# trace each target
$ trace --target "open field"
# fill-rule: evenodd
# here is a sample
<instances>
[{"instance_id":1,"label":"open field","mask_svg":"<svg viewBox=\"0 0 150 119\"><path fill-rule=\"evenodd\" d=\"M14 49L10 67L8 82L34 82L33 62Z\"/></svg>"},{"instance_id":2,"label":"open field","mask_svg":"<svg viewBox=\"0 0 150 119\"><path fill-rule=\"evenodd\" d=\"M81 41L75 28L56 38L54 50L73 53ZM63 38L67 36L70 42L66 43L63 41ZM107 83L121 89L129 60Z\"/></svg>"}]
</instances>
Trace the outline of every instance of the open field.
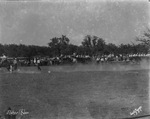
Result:
<instances>
[{"instance_id":1,"label":"open field","mask_svg":"<svg viewBox=\"0 0 150 119\"><path fill-rule=\"evenodd\" d=\"M19 67L20 71L12 73L6 73L5 69L1 69L0 87L1 89L0 93L1 116L7 108L10 107L15 110L24 109L30 114L23 115L23 119L116 119L126 117L131 117L130 114L135 108L142 106L142 111L138 115L148 114L148 99L149 69L148 65L127 65L108 64L104 65L83 65L63 66L43 67L41 72L38 71L36 67ZM48 73L49 69L52 72Z\"/></svg>"}]
</instances>

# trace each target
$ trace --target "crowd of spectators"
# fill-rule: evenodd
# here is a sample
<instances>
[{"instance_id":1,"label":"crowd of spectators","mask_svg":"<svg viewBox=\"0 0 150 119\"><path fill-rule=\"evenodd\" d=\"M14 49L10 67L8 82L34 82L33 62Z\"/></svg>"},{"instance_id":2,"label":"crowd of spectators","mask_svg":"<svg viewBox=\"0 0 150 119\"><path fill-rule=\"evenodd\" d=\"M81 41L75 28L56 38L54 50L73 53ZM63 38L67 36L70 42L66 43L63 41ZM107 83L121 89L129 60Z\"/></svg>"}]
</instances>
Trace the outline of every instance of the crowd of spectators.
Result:
<instances>
[{"instance_id":1,"label":"crowd of spectators","mask_svg":"<svg viewBox=\"0 0 150 119\"><path fill-rule=\"evenodd\" d=\"M134 63L138 63L143 59L149 60L150 58L150 54L130 54L124 55L120 54L118 55L110 54L108 55L99 55L95 56L83 55L70 55L66 56L52 57L47 57L49 56L42 57L38 56L30 58L28 57L19 57L13 58L4 56L0 58L0 67L5 66L9 63L10 64L14 64L15 68L17 68L17 65L22 66L43 66L60 65L69 64L84 63L82 64L94 63L98 64L101 63L118 62ZM39 68L40 70L40 67Z\"/></svg>"}]
</instances>

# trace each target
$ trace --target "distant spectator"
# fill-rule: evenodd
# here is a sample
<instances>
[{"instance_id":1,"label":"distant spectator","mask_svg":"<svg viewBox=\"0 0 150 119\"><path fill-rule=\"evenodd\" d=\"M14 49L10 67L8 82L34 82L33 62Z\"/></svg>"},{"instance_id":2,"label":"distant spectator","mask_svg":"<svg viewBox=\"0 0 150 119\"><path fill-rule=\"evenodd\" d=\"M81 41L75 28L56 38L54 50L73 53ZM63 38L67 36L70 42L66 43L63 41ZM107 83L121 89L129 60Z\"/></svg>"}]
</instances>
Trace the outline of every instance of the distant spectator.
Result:
<instances>
[{"instance_id":1,"label":"distant spectator","mask_svg":"<svg viewBox=\"0 0 150 119\"><path fill-rule=\"evenodd\" d=\"M98 62L99 64L100 59L98 56L96 59L97 64Z\"/></svg>"},{"instance_id":2,"label":"distant spectator","mask_svg":"<svg viewBox=\"0 0 150 119\"><path fill-rule=\"evenodd\" d=\"M75 58L73 58L73 63L77 63L77 59Z\"/></svg>"},{"instance_id":3,"label":"distant spectator","mask_svg":"<svg viewBox=\"0 0 150 119\"><path fill-rule=\"evenodd\" d=\"M102 56L101 60L102 64L104 62L104 58Z\"/></svg>"},{"instance_id":4,"label":"distant spectator","mask_svg":"<svg viewBox=\"0 0 150 119\"><path fill-rule=\"evenodd\" d=\"M38 70L41 70L40 65L41 62L40 59L37 59L37 66Z\"/></svg>"},{"instance_id":5,"label":"distant spectator","mask_svg":"<svg viewBox=\"0 0 150 119\"><path fill-rule=\"evenodd\" d=\"M37 61L35 57L33 63L34 61L34 65L36 65Z\"/></svg>"},{"instance_id":6,"label":"distant spectator","mask_svg":"<svg viewBox=\"0 0 150 119\"><path fill-rule=\"evenodd\" d=\"M17 70L17 58L15 58L13 62L14 68L14 70Z\"/></svg>"}]
</instances>

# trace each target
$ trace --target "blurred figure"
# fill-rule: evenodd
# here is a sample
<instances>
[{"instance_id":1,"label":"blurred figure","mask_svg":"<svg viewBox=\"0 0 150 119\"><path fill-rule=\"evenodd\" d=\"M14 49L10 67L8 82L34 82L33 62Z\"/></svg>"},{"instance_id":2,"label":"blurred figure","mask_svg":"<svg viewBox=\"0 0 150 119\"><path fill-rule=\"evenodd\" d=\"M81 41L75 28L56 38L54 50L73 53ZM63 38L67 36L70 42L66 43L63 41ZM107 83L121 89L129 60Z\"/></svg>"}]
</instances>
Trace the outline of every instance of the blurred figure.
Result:
<instances>
[{"instance_id":1,"label":"blurred figure","mask_svg":"<svg viewBox=\"0 0 150 119\"><path fill-rule=\"evenodd\" d=\"M13 64L14 68L14 70L17 70L17 58L14 58Z\"/></svg>"},{"instance_id":2,"label":"blurred figure","mask_svg":"<svg viewBox=\"0 0 150 119\"><path fill-rule=\"evenodd\" d=\"M101 63L104 63L104 57L101 57L100 61L101 59Z\"/></svg>"},{"instance_id":3,"label":"blurred figure","mask_svg":"<svg viewBox=\"0 0 150 119\"><path fill-rule=\"evenodd\" d=\"M35 57L33 62L34 64L35 66L37 62L36 58Z\"/></svg>"},{"instance_id":4,"label":"blurred figure","mask_svg":"<svg viewBox=\"0 0 150 119\"><path fill-rule=\"evenodd\" d=\"M6 59L3 63L7 64L6 65L6 68L9 72L10 70L11 62Z\"/></svg>"},{"instance_id":5,"label":"blurred figure","mask_svg":"<svg viewBox=\"0 0 150 119\"><path fill-rule=\"evenodd\" d=\"M40 65L40 61L41 63L40 59L37 59L37 66L38 70L41 70Z\"/></svg>"},{"instance_id":6,"label":"blurred figure","mask_svg":"<svg viewBox=\"0 0 150 119\"><path fill-rule=\"evenodd\" d=\"M71 59L73 60L73 63L77 63L77 59L75 58Z\"/></svg>"},{"instance_id":7,"label":"blurred figure","mask_svg":"<svg viewBox=\"0 0 150 119\"><path fill-rule=\"evenodd\" d=\"M13 70L13 66L11 65L10 64L9 69L9 70L11 74Z\"/></svg>"},{"instance_id":8,"label":"blurred figure","mask_svg":"<svg viewBox=\"0 0 150 119\"><path fill-rule=\"evenodd\" d=\"M96 63L99 64L100 60L100 58L98 56L96 59Z\"/></svg>"},{"instance_id":9,"label":"blurred figure","mask_svg":"<svg viewBox=\"0 0 150 119\"><path fill-rule=\"evenodd\" d=\"M119 60L119 57L117 56L116 55L115 59L118 63Z\"/></svg>"}]
</instances>

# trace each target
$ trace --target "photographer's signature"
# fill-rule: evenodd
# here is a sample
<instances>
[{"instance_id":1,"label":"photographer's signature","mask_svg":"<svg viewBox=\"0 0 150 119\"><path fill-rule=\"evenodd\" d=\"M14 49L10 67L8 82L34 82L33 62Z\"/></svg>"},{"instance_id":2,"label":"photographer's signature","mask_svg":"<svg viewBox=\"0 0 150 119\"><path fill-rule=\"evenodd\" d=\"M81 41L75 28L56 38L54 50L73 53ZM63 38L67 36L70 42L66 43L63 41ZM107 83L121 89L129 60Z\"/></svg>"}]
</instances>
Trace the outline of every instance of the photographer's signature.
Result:
<instances>
[{"instance_id":1,"label":"photographer's signature","mask_svg":"<svg viewBox=\"0 0 150 119\"><path fill-rule=\"evenodd\" d=\"M26 115L30 113L28 112L24 109L20 109L17 111L13 110L9 107L5 113L3 117L3 115L0 115L0 119L6 119L14 117L17 118L15 117L20 115L22 117L24 115ZM20 119L19 117L18 119Z\"/></svg>"},{"instance_id":2,"label":"photographer's signature","mask_svg":"<svg viewBox=\"0 0 150 119\"><path fill-rule=\"evenodd\" d=\"M133 110L133 112L130 112L131 117L132 115L136 115L140 113L142 110L142 106L141 106L138 108Z\"/></svg>"},{"instance_id":3,"label":"photographer's signature","mask_svg":"<svg viewBox=\"0 0 150 119\"><path fill-rule=\"evenodd\" d=\"M21 115L25 115L30 113L28 112L26 112L25 109L20 109L19 111L9 110L5 113L8 115L19 115L17 114Z\"/></svg>"}]
</instances>

